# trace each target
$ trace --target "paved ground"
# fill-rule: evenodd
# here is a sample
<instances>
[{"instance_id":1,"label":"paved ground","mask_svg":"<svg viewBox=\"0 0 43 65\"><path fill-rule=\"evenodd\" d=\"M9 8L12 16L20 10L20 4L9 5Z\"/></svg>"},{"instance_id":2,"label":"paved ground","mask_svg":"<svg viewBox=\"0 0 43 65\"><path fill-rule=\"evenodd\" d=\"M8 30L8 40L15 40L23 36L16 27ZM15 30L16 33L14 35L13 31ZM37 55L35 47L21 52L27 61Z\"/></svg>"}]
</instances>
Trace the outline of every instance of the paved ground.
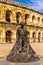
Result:
<instances>
[{"instance_id":1,"label":"paved ground","mask_svg":"<svg viewBox=\"0 0 43 65\"><path fill-rule=\"evenodd\" d=\"M14 45L14 42L13 44L11 43L6 43L4 44L0 44L0 57L4 57L9 54ZM38 56L43 56L43 43L31 43L30 42L31 46Z\"/></svg>"},{"instance_id":2,"label":"paved ground","mask_svg":"<svg viewBox=\"0 0 43 65\"><path fill-rule=\"evenodd\" d=\"M7 61L5 57L8 55L14 44L0 44L0 65L43 65L43 58L41 58L40 59L40 60L36 62L35 60L35 62L23 63L18 63L12 62L14 63ZM37 54L41 55L41 57L43 56L43 44L40 43L40 44L35 43L35 46L34 43L31 44L31 45L33 49L34 49ZM40 53L40 51L41 51L41 52ZM3 59L3 57L4 57L4 58Z\"/></svg>"},{"instance_id":3,"label":"paved ground","mask_svg":"<svg viewBox=\"0 0 43 65\"><path fill-rule=\"evenodd\" d=\"M43 58L39 58L41 59L38 61L31 62L27 63L20 63L10 62L5 59L7 58L0 58L0 65L43 65Z\"/></svg>"}]
</instances>

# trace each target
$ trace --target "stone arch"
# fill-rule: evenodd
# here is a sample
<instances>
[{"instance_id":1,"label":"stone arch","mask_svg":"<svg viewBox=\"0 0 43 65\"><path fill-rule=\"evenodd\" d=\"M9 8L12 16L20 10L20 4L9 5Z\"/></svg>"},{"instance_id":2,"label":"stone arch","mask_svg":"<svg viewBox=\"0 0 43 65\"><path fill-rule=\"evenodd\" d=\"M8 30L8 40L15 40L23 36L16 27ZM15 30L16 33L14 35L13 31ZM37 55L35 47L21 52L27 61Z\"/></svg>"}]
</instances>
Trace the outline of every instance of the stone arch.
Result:
<instances>
[{"instance_id":1,"label":"stone arch","mask_svg":"<svg viewBox=\"0 0 43 65\"><path fill-rule=\"evenodd\" d=\"M10 11L12 10L6 10L6 20L7 22L11 22L11 21L10 17L12 12Z\"/></svg>"},{"instance_id":2,"label":"stone arch","mask_svg":"<svg viewBox=\"0 0 43 65\"><path fill-rule=\"evenodd\" d=\"M33 42L36 42L36 33L34 31L32 37L33 38Z\"/></svg>"},{"instance_id":3,"label":"stone arch","mask_svg":"<svg viewBox=\"0 0 43 65\"><path fill-rule=\"evenodd\" d=\"M20 23L21 12L16 12L16 19L17 23Z\"/></svg>"},{"instance_id":4,"label":"stone arch","mask_svg":"<svg viewBox=\"0 0 43 65\"><path fill-rule=\"evenodd\" d=\"M27 23L27 19L29 18L29 14L27 12L25 15L25 23Z\"/></svg>"},{"instance_id":5,"label":"stone arch","mask_svg":"<svg viewBox=\"0 0 43 65\"><path fill-rule=\"evenodd\" d=\"M38 17L37 19L38 23L40 21L40 17Z\"/></svg>"},{"instance_id":6,"label":"stone arch","mask_svg":"<svg viewBox=\"0 0 43 65\"><path fill-rule=\"evenodd\" d=\"M42 18L42 22L43 24L43 20Z\"/></svg>"},{"instance_id":7,"label":"stone arch","mask_svg":"<svg viewBox=\"0 0 43 65\"><path fill-rule=\"evenodd\" d=\"M39 31L38 36L38 42L40 42L40 38L41 34Z\"/></svg>"},{"instance_id":8,"label":"stone arch","mask_svg":"<svg viewBox=\"0 0 43 65\"><path fill-rule=\"evenodd\" d=\"M12 33L10 30L7 30L6 33L6 42L7 42L11 43L11 39Z\"/></svg>"},{"instance_id":9,"label":"stone arch","mask_svg":"<svg viewBox=\"0 0 43 65\"><path fill-rule=\"evenodd\" d=\"M32 18L32 22L34 23L36 19L35 15L33 15Z\"/></svg>"}]
</instances>

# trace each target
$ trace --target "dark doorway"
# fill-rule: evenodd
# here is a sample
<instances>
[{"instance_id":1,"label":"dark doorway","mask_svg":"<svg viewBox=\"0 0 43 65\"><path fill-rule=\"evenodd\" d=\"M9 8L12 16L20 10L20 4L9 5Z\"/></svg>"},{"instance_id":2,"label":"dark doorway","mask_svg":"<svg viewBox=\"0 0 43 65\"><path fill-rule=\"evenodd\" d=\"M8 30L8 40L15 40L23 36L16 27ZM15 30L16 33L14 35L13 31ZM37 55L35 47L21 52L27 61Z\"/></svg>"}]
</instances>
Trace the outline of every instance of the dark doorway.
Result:
<instances>
[{"instance_id":1,"label":"dark doorway","mask_svg":"<svg viewBox=\"0 0 43 65\"><path fill-rule=\"evenodd\" d=\"M11 31L7 31L6 34L6 42L10 42L11 44Z\"/></svg>"},{"instance_id":2,"label":"dark doorway","mask_svg":"<svg viewBox=\"0 0 43 65\"><path fill-rule=\"evenodd\" d=\"M26 20L29 18L29 14L25 14L25 24L26 23L28 22Z\"/></svg>"},{"instance_id":3,"label":"dark doorway","mask_svg":"<svg viewBox=\"0 0 43 65\"><path fill-rule=\"evenodd\" d=\"M33 42L36 42L36 34L37 33L33 32Z\"/></svg>"},{"instance_id":4,"label":"dark doorway","mask_svg":"<svg viewBox=\"0 0 43 65\"><path fill-rule=\"evenodd\" d=\"M10 10L6 10L6 21L8 22L12 21L10 19L11 11Z\"/></svg>"},{"instance_id":5,"label":"dark doorway","mask_svg":"<svg viewBox=\"0 0 43 65\"><path fill-rule=\"evenodd\" d=\"M18 24L20 22L19 18L20 20L21 14L22 13L18 12L16 14L16 20Z\"/></svg>"},{"instance_id":6,"label":"dark doorway","mask_svg":"<svg viewBox=\"0 0 43 65\"><path fill-rule=\"evenodd\" d=\"M41 33L39 31L38 36L38 42L40 42L40 35Z\"/></svg>"}]
</instances>

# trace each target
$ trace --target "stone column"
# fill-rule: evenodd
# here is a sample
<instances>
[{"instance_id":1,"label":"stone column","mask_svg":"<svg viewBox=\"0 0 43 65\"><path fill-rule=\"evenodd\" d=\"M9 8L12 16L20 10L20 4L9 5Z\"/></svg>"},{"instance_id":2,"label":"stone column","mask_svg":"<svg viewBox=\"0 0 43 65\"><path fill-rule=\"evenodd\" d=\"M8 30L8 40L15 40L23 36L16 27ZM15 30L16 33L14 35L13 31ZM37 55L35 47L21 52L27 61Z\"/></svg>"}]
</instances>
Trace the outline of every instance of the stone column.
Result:
<instances>
[{"instance_id":1,"label":"stone column","mask_svg":"<svg viewBox=\"0 0 43 65\"><path fill-rule=\"evenodd\" d=\"M38 42L38 32L36 32L36 42Z\"/></svg>"},{"instance_id":2,"label":"stone column","mask_svg":"<svg viewBox=\"0 0 43 65\"><path fill-rule=\"evenodd\" d=\"M2 32L1 30L0 33L0 43L2 43L2 34L1 36Z\"/></svg>"},{"instance_id":3,"label":"stone column","mask_svg":"<svg viewBox=\"0 0 43 65\"><path fill-rule=\"evenodd\" d=\"M40 27L42 23L41 18L38 24Z\"/></svg>"},{"instance_id":4,"label":"stone column","mask_svg":"<svg viewBox=\"0 0 43 65\"><path fill-rule=\"evenodd\" d=\"M14 9L11 10L13 11L10 16L11 23L17 23L16 18L16 12L15 14Z\"/></svg>"},{"instance_id":5,"label":"stone column","mask_svg":"<svg viewBox=\"0 0 43 65\"><path fill-rule=\"evenodd\" d=\"M14 43L16 40L16 31L13 31L12 34L11 38L11 42Z\"/></svg>"},{"instance_id":6,"label":"stone column","mask_svg":"<svg viewBox=\"0 0 43 65\"><path fill-rule=\"evenodd\" d=\"M31 22L29 22L31 26L32 22L32 17L30 15L29 20Z\"/></svg>"},{"instance_id":7,"label":"stone column","mask_svg":"<svg viewBox=\"0 0 43 65\"><path fill-rule=\"evenodd\" d=\"M13 22L12 17L12 15L10 15L11 24Z\"/></svg>"},{"instance_id":8,"label":"stone column","mask_svg":"<svg viewBox=\"0 0 43 65\"><path fill-rule=\"evenodd\" d=\"M23 13L21 17L21 22L25 22L25 15Z\"/></svg>"},{"instance_id":9,"label":"stone column","mask_svg":"<svg viewBox=\"0 0 43 65\"><path fill-rule=\"evenodd\" d=\"M33 32L31 30L30 35L30 40L29 38L30 42L33 42L32 34Z\"/></svg>"},{"instance_id":10,"label":"stone column","mask_svg":"<svg viewBox=\"0 0 43 65\"><path fill-rule=\"evenodd\" d=\"M0 34L0 43L3 43L3 39L2 41L3 37L3 31L1 31Z\"/></svg>"},{"instance_id":11,"label":"stone column","mask_svg":"<svg viewBox=\"0 0 43 65\"><path fill-rule=\"evenodd\" d=\"M3 30L1 36L1 41L2 43L6 43L5 40L6 40L5 35L5 30Z\"/></svg>"},{"instance_id":12,"label":"stone column","mask_svg":"<svg viewBox=\"0 0 43 65\"><path fill-rule=\"evenodd\" d=\"M34 25L37 25L37 19L35 17L35 20L33 22Z\"/></svg>"}]
</instances>

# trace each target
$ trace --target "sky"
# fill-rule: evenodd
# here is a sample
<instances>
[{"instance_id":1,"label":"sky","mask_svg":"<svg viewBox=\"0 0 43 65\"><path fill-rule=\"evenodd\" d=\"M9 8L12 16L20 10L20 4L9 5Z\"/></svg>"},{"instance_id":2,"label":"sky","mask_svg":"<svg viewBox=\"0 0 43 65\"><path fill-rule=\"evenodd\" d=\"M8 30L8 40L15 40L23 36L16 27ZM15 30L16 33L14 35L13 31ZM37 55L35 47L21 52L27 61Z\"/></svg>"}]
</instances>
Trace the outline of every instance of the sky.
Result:
<instances>
[{"instance_id":1,"label":"sky","mask_svg":"<svg viewBox=\"0 0 43 65\"><path fill-rule=\"evenodd\" d=\"M43 13L43 0L12 0L18 2L25 4L26 4L31 8L35 10L41 12L39 13Z\"/></svg>"}]
</instances>

